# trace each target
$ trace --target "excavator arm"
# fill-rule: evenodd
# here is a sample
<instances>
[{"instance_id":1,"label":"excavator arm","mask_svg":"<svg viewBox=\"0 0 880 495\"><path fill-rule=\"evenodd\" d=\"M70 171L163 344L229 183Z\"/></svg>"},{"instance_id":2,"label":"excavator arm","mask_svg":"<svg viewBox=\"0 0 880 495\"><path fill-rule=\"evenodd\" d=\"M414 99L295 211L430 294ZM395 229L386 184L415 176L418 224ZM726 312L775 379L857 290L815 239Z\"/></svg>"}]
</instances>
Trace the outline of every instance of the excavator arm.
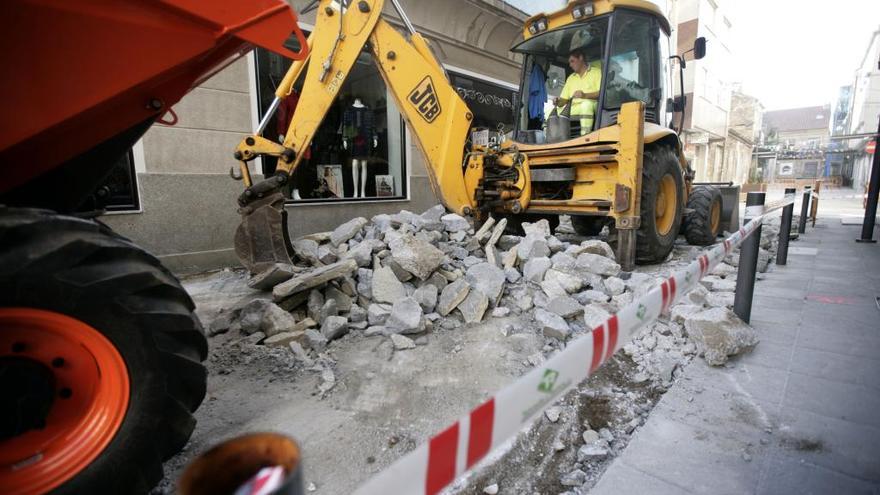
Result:
<instances>
[{"instance_id":1,"label":"excavator arm","mask_svg":"<svg viewBox=\"0 0 880 495\"><path fill-rule=\"evenodd\" d=\"M319 3L315 28L309 39L310 55L308 59L294 62L276 92L276 98L263 120L270 118L279 101L289 95L294 83L305 73L299 102L282 144L261 136L263 124L255 135L246 137L234 151L246 188L239 199L242 223L236 233L235 246L242 263L254 273L278 262L290 263L283 195L279 191L296 168L363 49L366 44L383 78L426 158L428 174L435 194L448 209L467 215L474 206L473 193L466 188L462 161L466 139L474 115L451 85L426 40L414 30L396 0L391 0L409 30L409 40L382 17L383 0L361 0L346 7L333 0L323 0ZM247 163L260 156L273 156L279 158L275 175L253 184Z\"/></svg>"}]
</instances>

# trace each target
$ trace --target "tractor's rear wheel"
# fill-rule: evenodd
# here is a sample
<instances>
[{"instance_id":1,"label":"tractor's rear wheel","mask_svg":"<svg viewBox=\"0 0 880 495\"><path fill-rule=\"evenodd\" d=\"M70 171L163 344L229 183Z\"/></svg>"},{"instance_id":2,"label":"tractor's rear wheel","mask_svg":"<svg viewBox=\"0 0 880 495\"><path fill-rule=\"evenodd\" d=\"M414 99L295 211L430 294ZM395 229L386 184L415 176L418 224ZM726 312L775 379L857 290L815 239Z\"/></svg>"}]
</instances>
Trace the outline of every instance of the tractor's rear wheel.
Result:
<instances>
[{"instance_id":1,"label":"tractor's rear wheel","mask_svg":"<svg viewBox=\"0 0 880 495\"><path fill-rule=\"evenodd\" d=\"M719 189L709 186L695 186L688 199L688 208L692 211L685 216L683 223L684 234L689 244L702 246L709 245L715 242L721 230L722 202L722 196Z\"/></svg>"},{"instance_id":2,"label":"tractor's rear wheel","mask_svg":"<svg viewBox=\"0 0 880 495\"><path fill-rule=\"evenodd\" d=\"M578 235L585 236L598 236L609 221L606 217L600 217L576 215L571 215L571 221L573 229Z\"/></svg>"},{"instance_id":3,"label":"tractor's rear wheel","mask_svg":"<svg viewBox=\"0 0 880 495\"><path fill-rule=\"evenodd\" d=\"M637 231L636 248L636 261L640 263L655 263L664 261L674 247L674 243L680 229L682 219L684 182L681 168L675 153L669 147L654 147L645 150L643 160L640 218L640 226Z\"/></svg>"},{"instance_id":4,"label":"tractor's rear wheel","mask_svg":"<svg viewBox=\"0 0 880 495\"><path fill-rule=\"evenodd\" d=\"M99 223L65 216L42 210L0 208L0 361L0 394L5 405L0 417L0 486L14 493L145 493L162 478L162 461L182 449L196 424L192 414L204 398L207 374L200 362L206 357L207 344L191 300L177 280L153 257Z\"/></svg>"}]
</instances>

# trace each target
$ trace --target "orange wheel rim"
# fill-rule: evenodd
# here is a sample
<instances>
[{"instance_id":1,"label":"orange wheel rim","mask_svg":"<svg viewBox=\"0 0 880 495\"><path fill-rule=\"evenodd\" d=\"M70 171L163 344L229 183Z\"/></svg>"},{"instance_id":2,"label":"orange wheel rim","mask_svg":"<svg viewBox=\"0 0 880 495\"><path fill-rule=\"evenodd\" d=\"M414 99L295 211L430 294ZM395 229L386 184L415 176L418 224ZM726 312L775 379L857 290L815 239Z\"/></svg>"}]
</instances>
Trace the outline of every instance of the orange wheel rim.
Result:
<instances>
[{"instance_id":1,"label":"orange wheel rim","mask_svg":"<svg viewBox=\"0 0 880 495\"><path fill-rule=\"evenodd\" d=\"M717 234L719 229L721 214L721 209L719 203L716 202L712 204L710 214L710 226L712 234Z\"/></svg>"},{"instance_id":2,"label":"orange wheel rim","mask_svg":"<svg viewBox=\"0 0 880 495\"><path fill-rule=\"evenodd\" d=\"M103 335L92 327L74 318L50 311L27 308L0 308L0 356L29 359L50 368L54 381L54 398L42 429L34 429L0 442L0 484L7 493L33 494L47 492L66 482L87 467L106 447L120 428L128 407L130 386L125 362L113 344Z\"/></svg>"},{"instance_id":3,"label":"orange wheel rim","mask_svg":"<svg viewBox=\"0 0 880 495\"><path fill-rule=\"evenodd\" d=\"M659 186L655 206L655 223L658 234L664 236L670 232L675 218L677 198L676 184L674 179L671 174L667 174L662 177Z\"/></svg>"}]
</instances>

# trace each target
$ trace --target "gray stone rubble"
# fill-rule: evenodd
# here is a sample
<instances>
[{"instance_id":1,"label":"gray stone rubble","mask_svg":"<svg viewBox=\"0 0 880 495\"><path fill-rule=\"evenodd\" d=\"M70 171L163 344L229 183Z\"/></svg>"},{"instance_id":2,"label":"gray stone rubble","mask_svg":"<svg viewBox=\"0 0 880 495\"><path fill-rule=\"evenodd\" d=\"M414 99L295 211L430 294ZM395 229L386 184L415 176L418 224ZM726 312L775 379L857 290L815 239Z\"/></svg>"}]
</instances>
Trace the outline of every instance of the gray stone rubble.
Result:
<instances>
[{"instance_id":1,"label":"gray stone rubble","mask_svg":"<svg viewBox=\"0 0 880 495\"><path fill-rule=\"evenodd\" d=\"M240 334L241 343L287 353L296 365L318 373L317 393L322 397L338 389L332 352L339 339L362 339L376 350L377 359L419 355L420 347L447 332L462 332L494 319L505 338L514 339L518 333L532 332L542 340L544 348L522 360L524 368L539 366L571 341L598 326L618 310L658 286L664 278L693 260L702 249L678 244L669 262L622 273L610 246L604 240L579 238L563 223L554 234L546 220L523 224L524 236L504 235L507 219L489 220L476 230L467 219L435 205L420 215L409 212L354 219L329 232L294 240L295 264L278 265L252 277L248 285L256 291L237 307L221 311L207 327L209 335ZM754 332L731 313L739 257L732 254L655 322L644 328L613 359L626 364L623 379L626 385L665 391L694 357L701 357L712 365L723 365L731 357L758 344ZM624 446L628 436L640 425L648 411L637 408L623 387L610 395L636 409L622 424L609 428L580 424L572 438L553 440L547 455L569 455L557 470L560 485L574 494L594 481L596 464L609 461ZM763 229L759 269L768 269L776 248L777 227L770 221ZM571 405L557 404L545 411L546 421L561 428L572 416ZM504 483L487 479L480 489L507 493ZM461 350L458 345L449 351L453 355Z\"/></svg>"}]
</instances>

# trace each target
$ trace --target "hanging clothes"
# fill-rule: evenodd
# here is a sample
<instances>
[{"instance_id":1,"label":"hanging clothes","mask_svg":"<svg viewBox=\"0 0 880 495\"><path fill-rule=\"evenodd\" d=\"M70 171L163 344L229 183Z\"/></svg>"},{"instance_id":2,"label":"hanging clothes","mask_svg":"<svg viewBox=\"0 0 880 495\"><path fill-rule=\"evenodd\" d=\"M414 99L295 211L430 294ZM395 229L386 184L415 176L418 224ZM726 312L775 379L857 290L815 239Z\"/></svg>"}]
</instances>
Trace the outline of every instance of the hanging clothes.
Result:
<instances>
[{"instance_id":1,"label":"hanging clothes","mask_svg":"<svg viewBox=\"0 0 880 495\"><path fill-rule=\"evenodd\" d=\"M371 109L365 106L361 107L351 106L345 110L343 117L342 134L343 139L349 140L352 157L356 159L365 158L369 156L370 146L373 140L376 135L373 120L373 113Z\"/></svg>"},{"instance_id":2,"label":"hanging clothes","mask_svg":"<svg viewBox=\"0 0 880 495\"><path fill-rule=\"evenodd\" d=\"M276 123L277 133L280 135L286 135L295 111L298 105L299 95L296 90L291 90L291 92L286 98L282 99L276 112ZM303 153L303 158L307 160L311 158L310 144Z\"/></svg>"},{"instance_id":3,"label":"hanging clothes","mask_svg":"<svg viewBox=\"0 0 880 495\"><path fill-rule=\"evenodd\" d=\"M547 97L546 84L546 77L543 70L540 65L534 64L532 68L529 80L529 91L528 110L530 119L540 119L542 122L544 118L544 108Z\"/></svg>"}]
</instances>

